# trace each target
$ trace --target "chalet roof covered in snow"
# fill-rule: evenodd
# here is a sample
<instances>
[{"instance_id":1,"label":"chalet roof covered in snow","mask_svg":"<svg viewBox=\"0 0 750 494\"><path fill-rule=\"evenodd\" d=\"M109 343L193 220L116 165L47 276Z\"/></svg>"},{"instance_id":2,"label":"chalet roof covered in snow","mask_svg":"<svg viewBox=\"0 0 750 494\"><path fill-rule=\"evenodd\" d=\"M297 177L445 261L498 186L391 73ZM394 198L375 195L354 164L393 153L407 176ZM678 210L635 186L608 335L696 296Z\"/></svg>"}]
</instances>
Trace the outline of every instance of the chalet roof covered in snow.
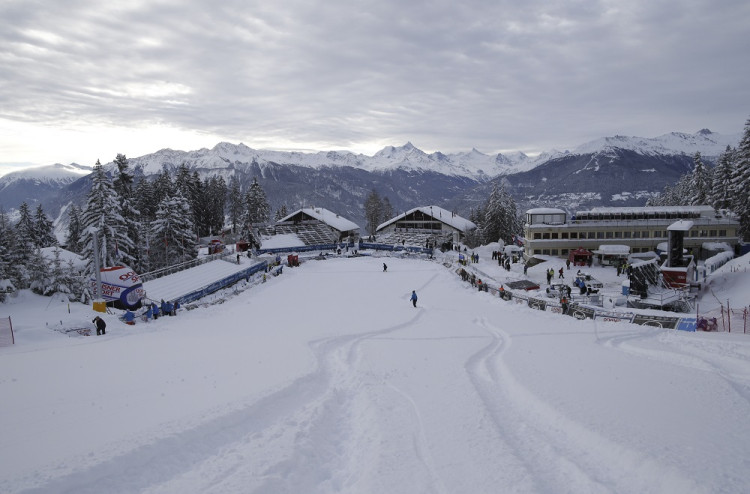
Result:
<instances>
[{"instance_id":1,"label":"chalet roof covered in snow","mask_svg":"<svg viewBox=\"0 0 750 494\"><path fill-rule=\"evenodd\" d=\"M542 214L566 214L564 210L556 208L534 208L526 211L526 214L535 214L533 215Z\"/></svg>"},{"instance_id":2,"label":"chalet roof covered in snow","mask_svg":"<svg viewBox=\"0 0 750 494\"><path fill-rule=\"evenodd\" d=\"M599 249L595 250L594 253L605 255L626 255L630 253L630 247L626 245L616 245L600 245Z\"/></svg>"},{"instance_id":3,"label":"chalet roof covered in snow","mask_svg":"<svg viewBox=\"0 0 750 494\"><path fill-rule=\"evenodd\" d=\"M595 207L589 210L577 211L576 215L583 213L605 213L616 214L659 213L676 212L705 214L710 213L712 216L715 212L713 207L706 205L700 205L696 206L657 206L635 207Z\"/></svg>"},{"instance_id":4,"label":"chalet roof covered in snow","mask_svg":"<svg viewBox=\"0 0 750 494\"><path fill-rule=\"evenodd\" d=\"M303 208L296 211L279 220L279 222L291 221L296 216L300 214L305 215L322 222L341 232L345 232L353 230L358 230L360 227L353 222L339 215L324 208L318 207L314 207L312 208Z\"/></svg>"},{"instance_id":5,"label":"chalet roof covered in snow","mask_svg":"<svg viewBox=\"0 0 750 494\"><path fill-rule=\"evenodd\" d=\"M425 215L430 216L434 219L463 232L476 228L476 226L473 222L447 210L436 206L423 206L414 208L391 219L379 225L376 230L379 230L406 217L415 212L419 211Z\"/></svg>"}]
</instances>

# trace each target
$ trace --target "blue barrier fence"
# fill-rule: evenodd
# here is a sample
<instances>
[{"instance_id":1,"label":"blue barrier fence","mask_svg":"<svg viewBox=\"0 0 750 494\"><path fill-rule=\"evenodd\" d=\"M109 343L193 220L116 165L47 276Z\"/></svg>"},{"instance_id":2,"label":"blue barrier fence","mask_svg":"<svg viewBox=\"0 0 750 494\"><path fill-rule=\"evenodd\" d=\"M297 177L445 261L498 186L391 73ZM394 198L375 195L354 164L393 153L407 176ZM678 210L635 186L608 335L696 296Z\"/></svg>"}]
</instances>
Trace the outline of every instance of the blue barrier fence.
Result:
<instances>
[{"instance_id":1,"label":"blue barrier fence","mask_svg":"<svg viewBox=\"0 0 750 494\"><path fill-rule=\"evenodd\" d=\"M240 271L222 279L193 291L179 298L180 303L183 304L191 302L199 299L246 278L258 272L266 270L267 265L267 261L262 261L244 270Z\"/></svg>"},{"instance_id":2,"label":"blue barrier fence","mask_svg":"<svg viewBox=\"0 0 750 494\"><path fill-rule=\"evenodd\" d=\"M395 252L404 251L414 253L433 255L433 249L414 246L398 245L389 244L367 243L359 243L359 249L364 250L368 249L375 250L390 251Z\"/></svg>"}]
</instances>

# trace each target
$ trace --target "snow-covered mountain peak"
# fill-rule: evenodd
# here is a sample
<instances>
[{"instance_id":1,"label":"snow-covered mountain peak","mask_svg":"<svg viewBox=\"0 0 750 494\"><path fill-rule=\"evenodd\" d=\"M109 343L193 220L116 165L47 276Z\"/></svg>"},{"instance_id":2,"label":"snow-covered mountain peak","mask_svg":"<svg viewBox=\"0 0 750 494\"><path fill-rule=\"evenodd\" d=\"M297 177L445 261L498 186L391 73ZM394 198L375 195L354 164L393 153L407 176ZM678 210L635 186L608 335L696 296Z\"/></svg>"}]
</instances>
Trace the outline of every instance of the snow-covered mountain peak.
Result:
<instances>
[{"instance_id":1,"label":"snow-covered mountain peak","mask_svg":"<svg viewBox=\"0 0 750 494\"><path fill-rule=\"evenodd\" d=\"M56 164L39 167L34 167L9 173L0 178L0 184L5 185L22 180L33 181L41 183L71 183L83 176L91 173L92 167L80 165L75 163L67 164L56 163Z\"/></svg>"}]
</instances>

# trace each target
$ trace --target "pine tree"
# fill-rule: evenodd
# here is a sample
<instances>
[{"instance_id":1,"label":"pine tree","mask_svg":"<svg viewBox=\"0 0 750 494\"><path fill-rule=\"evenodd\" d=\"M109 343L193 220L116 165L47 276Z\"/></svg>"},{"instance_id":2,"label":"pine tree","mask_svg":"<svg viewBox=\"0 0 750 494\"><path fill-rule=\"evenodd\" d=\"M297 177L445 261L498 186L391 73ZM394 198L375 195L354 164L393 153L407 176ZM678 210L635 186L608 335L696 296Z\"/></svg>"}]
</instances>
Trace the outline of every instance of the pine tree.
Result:
<instances>
[{"instance_id":1,"label":"pine tree","mask_svg":"<svg viewBox=\"0 0 750 494\"><path fill-rule=\"evenodd\" d=\"M197 256L195 241L194 228L192 222L193 215L188 202L178 191L175 196L164 198L160 203L156 214L156 218L151 225L150 245L151 253L149 257L153 268L177 264L193 259Z\"/></svg>"},{"instance_id":2,"label":"pine tree","mask_svg":"<svg viewBox=\"0 0 750 494\"><path fill-rule=\"evenodd\" d=\"M11 267L13 260L11 255L12 251L12 243L15 237L15 234L8 221L4 210L0 209L0 302L5 302L5 289L15 289L15 285L12 280Z\"/></svg>"},{"instance_id":3,"label":"pine tree","mask_svg":"<svg viewBox=\"0 0 750 494\"><path fill-rule=\"evenodd\" d=\"M514 235L520 233L521 229L516 203L512 197L507 191L503 182L498 186L498 182L494 182L491 193L484 208L483 213L478 219L481 226L480 236L484 242L494 242L500 240L506 244L511 243Z\"/></svg>"},{"instance_id":4,"label":"pine tree","mask_svg":"<svg viewBox=\"0 0 750 494\"><path fill-rule=\"evenodd\" d=\"M217 176L205 179L202 188L202 195L200 200L200 204L203 211L201 217L202 223L199 228L201 236L221 233L224 228L226 196L227 196L227 187L223 177Z\"/></svg>"},{"instance_id":5,"label":"pine tree","mask_svg":"<svg viewBox=\"0 0 750 494\"><path fill-rule=\"evenodd\" d=\"M86 207L81 217L83 229L82 240L83 244L82 255L88 259L89 272L93 272L93 234L97 235L99 245L100 267L120 265L121 260L127 263L134 259L128 253L133 250L134 246L127 234L127 225L122 215L122 209L119 197L99 161L96 162L92 178L92 187L87 199Z\"/></svg>"},{"instance_id":6,"label":"pine tree","mask_svg":"<svg viewBox=\"0 0 750 494\"><path fill-rule=\"evenodd\" d=\"M67 264L62 262L60 248L55 248L53 252L53 258L49 269L48 282L43 294L44 295L62 294L68 301L77 299L75 295L81 284L77 279L73 272L72 260Z\"/></svg>"},{"instance_id":7,"label":"pine tree","mask_svg":"<svg viewBox=\"0 0 750 494\"><path fill-rule=\"evenodd\" d=\"M4 210L0 209L0 251L2 251L0 261L4 266L4 275L9 280L12 286L17 289L28 287L28 277L27 264L31 251L21 247L16 230L10 222Z\"/></svg>"},{"instance_id":8,"label":"pine tree","mask_svg":"<svg viewBox=\"0 0 750 494\"><path fill-rule=\"evenodd\" d=\"M136 204L133 192L133 187L134 177L129 168L129 162L124 154L117 154L114 162L117 166L117 175L113 182L113 186L119 198L121 205L121 213L126 229L125 235L129 238L132 247L124 245L117 247L123 251L123 256L131 259L131 263L135 269L139 270L141 262L139 252L135 247L139 242L139 222L141 218L141 213L135 205Z\"/></svg>"},{"instance_id":9,"label":"pine tree","mask_svg":"<svg viewBox=\"0 0 750 494\"><path fill-rule=\"evenodd\" d=\"M691 193L690 205L705 205L709 203L710 184L711 182L710 172L706 168L702 160L701 153L697 151L694 156L694 168L691 177L690 185Z\"/></svg>"},{"instance_id":10,"label":"pine tree","mask_svg":"<svg viewBox=\"0 0 750 494\"><path fill-rule=\"evenodd\" d=\"M68 232L66 236L65 247L66 249L75 253L80 253L82 248L81 241L82 230L81 219L81 211L79 207L71 204L68 215L69 220L68 227Z\"/></svg>"},{"instance_id":11,"label":"pine tree","mask_svg":"<svg viewBox=\"0 0 750 494\"><path fill-rule=\"evenodd\" d=\"M49 268L47 262L43 257L40 249L36 248L32 253L29 266L29 279L30 283L29 288L34 292L38 294L44 295L48 288L50 280L49 277Z\"/></svg>"},{"instance_id":12,"label":"pine tree","mask_svg":"<svg viewBox=\"0 0 750 494\"><path fill-rule=\"evenodd\" d=\"M230 180L227 200L228 204L229 221L231 225L231 229L234 234L238 233L242 219L243 205L243 199L239 181L235 174Z\"/></svg>"},{"instance_id":13,"label":"pine tree","mask_svg":"<svg viewBox=\"0 0 750 494\"><path fill-rule=\"evenodd\" d=\"M278 209L277 210L274 217L274 221L278 222L287 216L288 216L287 208L286 204L282 204L280 208Z\"/></svg>"},{"instance_id":14,"label":"pine tree","mask_svg":"<svg viewBox=\"0 0 750 494\"><path fill-rule=\"evenodd\" d=\"M746 240L750 240L750 119L748 119L745 125L744 134L736 151L734 169L732 175L732 184L731 191L733 211L739 216L741 236Z\"/></svg>"},{"instance_id":15,"label":"pine tree","mask_svg":"<svg viewBox=\"0 0 750 494\"><path fill-rule=\"evenodd\" d=\"M28 258L30 254L37 244L36 231L36 226L29 207L27 203L23 202L19 208L19 212L20 218L15 227L17 238L18 247L22 249L24 254L24 258Z\"/></svg>"},{"instance_id":16,"label":"pine tree","mask_svg":"<svg viewBox=\"0 0 750 494\"><path fill-rule=\"evenodd\" d=\"M34 224L36 247L39 248L54 246L58 244L57 239L54 234L54 228L52 220L49 219L43 209L42 205L40 203L37 207L34 219Z\"/></svg>"},{"instance_id":17,"label":"pine tree","mask_svg":"<svg viewBox=\"0 0 750 494\"><path fill-rule=\"evenodd\" d=\"M137 200L138 208L141 213L140 218L140 222L147 222L153 220L160 201L157 196L155 184L145 178L143 178L137 182L134 192L134 198Z\"/></svg>"},{"instance_id":18,"label":"pine tree","mask_svg":"<svg viewBox=\"0 0 750 494\"><path fill-rule=\"evenodd\" d=\"M728 145L725 152L721 154L713 174L710 201L715 210L723 209L727 209L731 207L731 184L733 165L733 156L734 150Z\"/></svg>"},{"instance_id":19,"label":"pine tree","mask_svg":"<svg viewBox=\"0 0 750 494\"><path fill-rule=\"evenodd\" d=\"M173 195L175 186L172 181L171 177L165 165L154 181L153 186L154 216L154 217L159 204L164 199Z\"/></svg>"},{"instance_id":20,"label":"pine tree","mask_svg":"<svg viewBox=\"0 0 750 494\"><path fill-rule=\"evenodd\" d=\"M382 200L382 208L380 222L384 222L394 217L394 211L392 206L387 196L384 196Z\"/></svg>"},{"instance_id":21,"label":"pine tree","mask_svg":"<svg viewBox=\"0 0 750 494\"><path fill-rule=\"evenodd\" d=\"M265 192L255 177L245 197L245 215L246 217L244 223L266 223L270 218L270 206L267 200Z\"/></svg>"},{"instance_id":22,"label":"pine tree","mask_svg":"<svg viewBox=\"0 0 750 494\"><path fill-rule=\"evenodd\" d=\"M373 235L376 231L381 222L383 207L382 201L378 193L374 188L367 197L364 204L365 218L368 226L366 226L368 234Z\"/></svg>"}]
</instances>

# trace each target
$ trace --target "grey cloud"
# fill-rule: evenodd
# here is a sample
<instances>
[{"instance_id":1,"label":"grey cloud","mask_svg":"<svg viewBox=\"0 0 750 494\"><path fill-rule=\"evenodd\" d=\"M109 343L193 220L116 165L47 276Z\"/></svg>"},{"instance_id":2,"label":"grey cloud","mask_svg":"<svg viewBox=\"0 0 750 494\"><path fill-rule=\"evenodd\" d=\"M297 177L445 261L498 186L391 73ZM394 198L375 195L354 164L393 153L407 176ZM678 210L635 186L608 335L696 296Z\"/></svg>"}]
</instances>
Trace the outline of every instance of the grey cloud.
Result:
<instances>
[{"instance_id":1,"label":"grey cloud","mask_svg":"<svg viewBox=\"0 0 750 494\"><path fill-rule=\"evenodd\" d=\"M328 143L342 148L373 140L411 141L428 150L456 151L476 147L488 152L506 147L531 151L576 144L605 134L628 133L650 136L674 130L695 131L707 125L724 132L739 132L748 113L746 83L750 78L746 31L750 7L743 1L636 2L476 2L327 1L233 2L137 2L121 8L100 2L13 2L0 8L0 63L5 75L0 87L0 117L45 123L75 120L130 125L157 122L224 135L229 140L250 142L254 139Z\"/></svg>"}]
</instances>

